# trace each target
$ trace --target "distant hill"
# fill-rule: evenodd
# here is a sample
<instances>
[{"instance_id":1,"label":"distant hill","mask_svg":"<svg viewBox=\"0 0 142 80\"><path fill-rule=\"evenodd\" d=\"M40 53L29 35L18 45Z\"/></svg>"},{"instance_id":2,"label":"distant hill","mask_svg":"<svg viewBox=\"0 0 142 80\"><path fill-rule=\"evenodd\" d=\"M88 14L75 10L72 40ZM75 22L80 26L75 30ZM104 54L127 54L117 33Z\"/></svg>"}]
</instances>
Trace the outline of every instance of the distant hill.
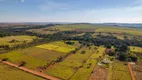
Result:
<instances>
[{"instance_id":1,"label":"distant hill","mask_svg":"<svg viewBox=\"0 0 142 80\"><path fill-rule=\"evenodd\" d=\"M111 25L112 26L125 27L129 27L142 28L142 23L102 23L105 25L109 25L110 26Z\"/></svg>"}]
</instances>

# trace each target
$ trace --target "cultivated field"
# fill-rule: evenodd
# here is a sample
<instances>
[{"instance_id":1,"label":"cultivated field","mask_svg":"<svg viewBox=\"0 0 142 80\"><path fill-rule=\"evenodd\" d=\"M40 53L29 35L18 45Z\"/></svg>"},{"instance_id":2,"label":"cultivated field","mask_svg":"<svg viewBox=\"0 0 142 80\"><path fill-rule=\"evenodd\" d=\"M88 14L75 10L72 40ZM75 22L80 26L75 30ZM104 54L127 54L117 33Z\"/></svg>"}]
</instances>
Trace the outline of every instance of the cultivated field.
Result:
<instances>
[{"instance_id":1,"label":"cultivated field","mask_svg":"<svg viewBox=\"0 0 142 80\"><path fill-rule=\"evenodd\" d=\"M16 50L3 54L0 55L0 57L1 59L6 58L8 58L9 61L14 63L18 64L22 61L26 62L26 65L25 66L31 69L36 69L41 67L48 66L52 61L56 61L60 56L64 56L69 52L73 50L79 46L75 46L76 44L77 45L80 43L76 42L74 45L74 46L70 45L65 44L63 41L56 41L58 42L53 42L48 44L40 45L35 47L31 47L29 48ZM52 45L55 47L50 46ZM62 46L64 47L61 47Z\"/></svg>"},{"instance_id":2,"label":"cultivated field","mask_svg":"<svg viewBox=\"0 0 142 80\"><path fill-rule=\"evenodd\" d=\"M100 32L104 33L104 32L106 33L111 32L109 33L114 33L123 34L137 36L141 36L142 32L141 29L128 28L116 27L102 27L104 28L100 28L96 30L96 32Z\"/></svg>"},{"instance_id":3,"label":"cultivated field","mask_svg":"<svg viewBox=\"0 0 142 80\"><path fill-rule=\"evenodd\" d=\"M67 53L74 50L79 46L77 44L79 43L77 41L73 41L75 42L75 45L68 45L64 43L66 42L62 41L58 41L56 42L52 42L48 44L45 44L37 46L36 47L50 50L61 52Z\"/></svg>"},{"instance_id":4,"label":"cultivated field","mask_svg":"<svg viewBox=\"0 0 142 80\"><path fill-rule=\"evenodd\" d=\"M118 61L115 61L113 62L112 71L113 74L112 75L112 80L132 80L131 77L129 70L126 63L125 63Z\"/></svg>"},{"instance_id":5,"label":"cultivated field","mask_svg":"<svg viewBox=\"0 0 142 80\"><path fill-rule=\"evenodd\" d=\"M133 73L134 71L134 75L136 79L137 80L142 80L142 63L138 63L134 65L130 65L132 66Z\"/></svg>"},{"instance_id":6,"label":"cultivated field","mask_svg":"<svg viewBox=\"0 0 142 80\"><path fill-rule=\"evenodd\" d=\"M44 74L48 76L50 76L61 79L62 80L132 80L131 77L127 64L128 59L135 60L140 63L142 62L142 48L137 46L141 46L142 34L142 29L122 27L112 26L99 25L89 24L61 24L63 25L58 25L49 27L45 27L31 28L25 30L25 35L17 36L13 36L1 37L0 40L0 45L3 47L2 45L10 45L11 47L15 45L19 44L16 48L8 49L4 51L1 47L0 49L1 52L0 57L1 60L5 60L10 63L16 65L18 69L19 68L18 64L19 65L23 62L25 63L24 68ZM0 63L0 80L11 80L9 79L16 80L42 80L41 78L32 75ZM132 68L136 77L136 79L141 80L141 65L137 64ZM40 39L40 40L32 41L36 38ZM33 43L29 45L30 44L25 44L26 43L32 42L33 41ZM104 60L108 61L108 63L103 62ZM33 36L25 36L27 35L35 35ZM30 33L26 32L27 31L31 32ZM20 44L24 44L26 45L20 45ZM125 58L124 60L122 59Z\"/></svg>"},{"instance_id":7,"label":"cultivated field","mask_svg":"<svg viewBox=\"0 0 142 80\"><path fill-rule=\"evenodd\" d=\"M140 47L131 46L129 47L131 52L138 53L142 53L142 48Z\"/></svg>"},{"instance_id":8,"label":"cultivated field","mask_svg":"<svg viewBox=\"0 0 142 80\"><path fill-rule=\"evenodd\" d=\"M91 49L89 49L86 47L81 48L77 53L71 55L64 60L64 61L57 64L45 72L47 73L47 74L58 77L64 79L70 79L72 80L77 79L86 80L88 78L92 71L97 61L96 62L96 58L98 58L102 54L104 49L100 47L101 48L98 48L99 53L97 53L97 50L95 46L92 46ZM84 55L83 53L82 55L82 51L85 51Z\"/></svg>"},{"instance_id":9,"label":"cultivated field","mask_svg":"<svg viewBox=\"0 0 142 80\"><path fill-rule=\"evenodd\" d=\"M0 65L0 80L45 80L43 79L28 73L22 71L10 66L2 64L1 62Z\"/></svg>"},{"instance_id":10,"label":"cultivated field","mask_svg":"<svg viewBox=\"0 0 142 80\"><path fill-rule=\"evenodd\" d=\"M23 35L21 36L11 36L0 38L0 45L10 45L10 46L23 43L24 42L30 42L34 39L38 37L33 36L29 36ZM14 40L16 41L14 42L9 42L13 40Z\"/></svg>"}]
</instances>

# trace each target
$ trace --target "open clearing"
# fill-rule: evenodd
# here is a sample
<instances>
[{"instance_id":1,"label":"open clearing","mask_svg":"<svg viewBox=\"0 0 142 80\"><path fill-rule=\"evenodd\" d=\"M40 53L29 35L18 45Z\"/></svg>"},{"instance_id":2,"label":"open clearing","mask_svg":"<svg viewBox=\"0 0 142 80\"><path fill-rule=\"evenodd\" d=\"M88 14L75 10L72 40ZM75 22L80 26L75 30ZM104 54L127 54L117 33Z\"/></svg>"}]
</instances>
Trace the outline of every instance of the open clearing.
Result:
<instances>
[{"instance_id":1,"label":"open clearing","mask_svg":"<svg viewBox=\"0 0 142 80\"><path fill-rule=\"evenodd\" d=\"M142 63L138 63L134 65L130 65L132 66L132 69L134 73L136 80L142 80Z\"/></svg>"},{"instance_id":2,"label":"open clearing","mask_svg":"<svg viewBox=\"0 0 142 80\"><path fill-rule=\"evenodd\" d=\"M25 61L26 63L26 65L25 66L31 69L35 69L39 67L47 66L50 62L54 61L59 57L65 55L64 53L52 51L45 49L43 49L35 47L30 47L32 48L21 49L23 50L17 50L7 53L2 54L1 53L0 58L8 58L9 61L14 63L18 64L22 61Z\"/></svg>"},{"instance_id":3,"label":"open clearing","mask_svg":"<svg viewBox=\"0 0 142 80\"><path fill-rule=\"evenodd\" d=\"M41 78L33 75L25 72L17 69L13 67L6 65L5 65L1 63L0 64L0 80L45 80Z\"/></svg>"},{"instance_id":4,"label":"open clearing","mask_svg":"<svg viewBox=\"0 0 142 80\"><path fill-rule=\"evenodd\" d=\"M77 72L71 77L71 80L78 80L76 79L83 80L87 80L92 72L98 61L100 56L102 56L104 54L105 48L101 47L100 47L94 52L93 53L82 66L84 67L79 68Z\"/></svg>"},{"instance_id":5,"label":"open clearing","mask_svg":"<svg viewBox=\"0 0 142 80\"><path fill-rule=\"evenodd\" d=\"M28 68L33 69L38 69L42 67L48 66L51 62L56 61L60 56L64 56L69 52L73 50L78 47L75 43L74 46L65 44L64 42L58 41L59 42L55 42L53 43L47 44L46 46L40 45L40 47L44 47L43 48L39 48L39 45L38 47L32 47L24 49L15 50L7 53L1 54L0 57L1 59L6 58L8 58L9 61L15 63L15 64L19 64L22 61L26 62L26 65L24 65ZM56 46L56 48L51 46L50 46L51 44L55 46ZM48 47L45 47L47 46L48 45ZM76 43L78 43L77 41ZM62 46L64 47L61 47Z\"/></svg>"},{"instance_id":6,"label":"open clearing","mask_svg":"<svg viewBox=\"0 0 142 80\"><path fill-rule=\"evenodd\" d=\"M132 80L131 77L129 70L126 63L124 63L119 61L115 61L114 60L113 65L112 72L113 70L112 80Z\"/></svg>"},{"instance_id":7,"label":"open clearing","mask_svg":"<svg viewBox=\"0 0 142 80\"><path fill-rule=\"evenodd\" d=\"M107 74L107 70L104 68L100 66L96 66L94 70L93 71L93 72L90 77L89 80L106 80Z\"/></svg>"},{"instance_id":8,"label":"open clearing","mask_svg":"<svg viewBox=\"0 0 142 80\"><path fill-rule=\"evenodd\" d=\"M142 53L142 48L140 47L130 46L129 48L131 49L129 50L135 53Z\"/></svg>"},{"instance_id":9,"label":"open clearing","mask_svg":"<svg viewBox=\"0 0 142 80\"><path fill-rule=\"evenodd\" d=\"M75 44L73 45L69 45L67 44L63 41L58 41L56 42L52 42L50 43L37 46L36 47L50 50L61 52L67 53L74 50L79 46L75 45L79 43L75 41Z\"/></svg>"},{"instance_id":10,"label":"open clearing","mask_svg":"<svg viewBox=\"0 0 142 80\"><path fill-rule=\"evenodd\" d=\"M29 42L31 42L34 38L38 38L34 36L27 36L23 35L21 36L11 36L0 38L0 45L10 45L10 46L23 43L24 41ZM9 42L12 40L16 40L16 42L12 43Z\"/></svg>"},{"instance_id":11,"label":"open clearing","mask_svg":"<svg viewBox=\"0 0 142 80\"><path fill-rule=\"evenodd\" d=\"M102 32L111 33L115 33L122 34L133 35L137 36L135 35L140 36L141 36L142 32L140 28L140 30L138 29L129 28L115 27L102 27L104 28L100 28L96 30L96 32L100 32L104 33Z\"/></svg>"},{"instance_id":12,"label":"open clearing","mask_svg":"<svg viewBox=\"0 0 142 80\"><path fill-rule=\"evenodd\" d=\"M97 55L96 51L97 51L95 46L92 46L91 49L90 49L86 47L84 47L77 52L78 53L73 54L65 59L64 61L57 64L45 72L47 73L47 74L58 77L64 79L68 79L75 80L73 79L86 80L88 78L97 62L96 59L97 58L102 54L101 51L105 49L104 48L100 48L98 49L99 53ZM89 66L91 68L87 68L89 63L93 65ZM83 54L80 53L83 51L85 51L85 53Z\"/></svg>"}]
</instances>

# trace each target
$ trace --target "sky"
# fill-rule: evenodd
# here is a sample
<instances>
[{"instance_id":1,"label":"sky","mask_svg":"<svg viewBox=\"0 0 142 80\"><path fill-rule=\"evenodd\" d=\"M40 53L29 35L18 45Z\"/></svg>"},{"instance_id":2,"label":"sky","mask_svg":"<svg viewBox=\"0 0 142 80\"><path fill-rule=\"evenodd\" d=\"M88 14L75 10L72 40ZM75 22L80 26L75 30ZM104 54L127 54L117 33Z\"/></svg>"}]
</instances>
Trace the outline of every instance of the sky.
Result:
<instances>
[{"instance_id":1,"label":"sky","mask_svg":"<svg viewBox=\"0 0 142 80\"><path fill-rule=\"evenodd\" d=\"M0 0L0 22L80 22L99 23L142 23L142 0Z\"/></svg>"}]
</instances>

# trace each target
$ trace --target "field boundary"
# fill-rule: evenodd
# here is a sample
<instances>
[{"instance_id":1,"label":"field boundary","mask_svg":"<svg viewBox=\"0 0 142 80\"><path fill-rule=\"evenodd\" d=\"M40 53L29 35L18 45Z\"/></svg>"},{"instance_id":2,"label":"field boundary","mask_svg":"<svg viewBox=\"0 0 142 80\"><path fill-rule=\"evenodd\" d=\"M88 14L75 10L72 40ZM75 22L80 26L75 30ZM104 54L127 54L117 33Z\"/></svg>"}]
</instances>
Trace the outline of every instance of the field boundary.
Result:
<instances>
[{"instance_id":1,"label":"field boundary","mask_svg":"<svg viewBox=\"0 0 142 80\"><path fill-rule=\"evenodd\" d=\"M131 65L128 63L127 65L129 69L132 79L132 80L136 80L133 72L132 69Z\"/></svg>"},{"instance_id":2,"label":"field boundary","mask_svg":"<svg viewBox=\"0 0 142 80\"><path fill-rule=\"evenodd\" d=\"M72 78L79 70L78 68L74 73L74 74L71 75L68 79L68 80ZM90 54L89 56L85 61L89 60L90 58L94 53ZM82 62L82 67L85 63L87 62L83 63ZM95 50L94 52L96 52Z\"/></svg>"},{"instance_id":3,"label":"field boundary","mask_svg":"<svg viewBox=\"0 0 142 80\"><path fill-rule=\"evenodd\" d=\"M55 77L44 74L36 71L34 71L25 67L20 67L17 65L7 61L0 61L2 63L16 68L31 74L35 75L39 77L41 77L48 80L61 80Z\"/></svg>"}]
</instances>

